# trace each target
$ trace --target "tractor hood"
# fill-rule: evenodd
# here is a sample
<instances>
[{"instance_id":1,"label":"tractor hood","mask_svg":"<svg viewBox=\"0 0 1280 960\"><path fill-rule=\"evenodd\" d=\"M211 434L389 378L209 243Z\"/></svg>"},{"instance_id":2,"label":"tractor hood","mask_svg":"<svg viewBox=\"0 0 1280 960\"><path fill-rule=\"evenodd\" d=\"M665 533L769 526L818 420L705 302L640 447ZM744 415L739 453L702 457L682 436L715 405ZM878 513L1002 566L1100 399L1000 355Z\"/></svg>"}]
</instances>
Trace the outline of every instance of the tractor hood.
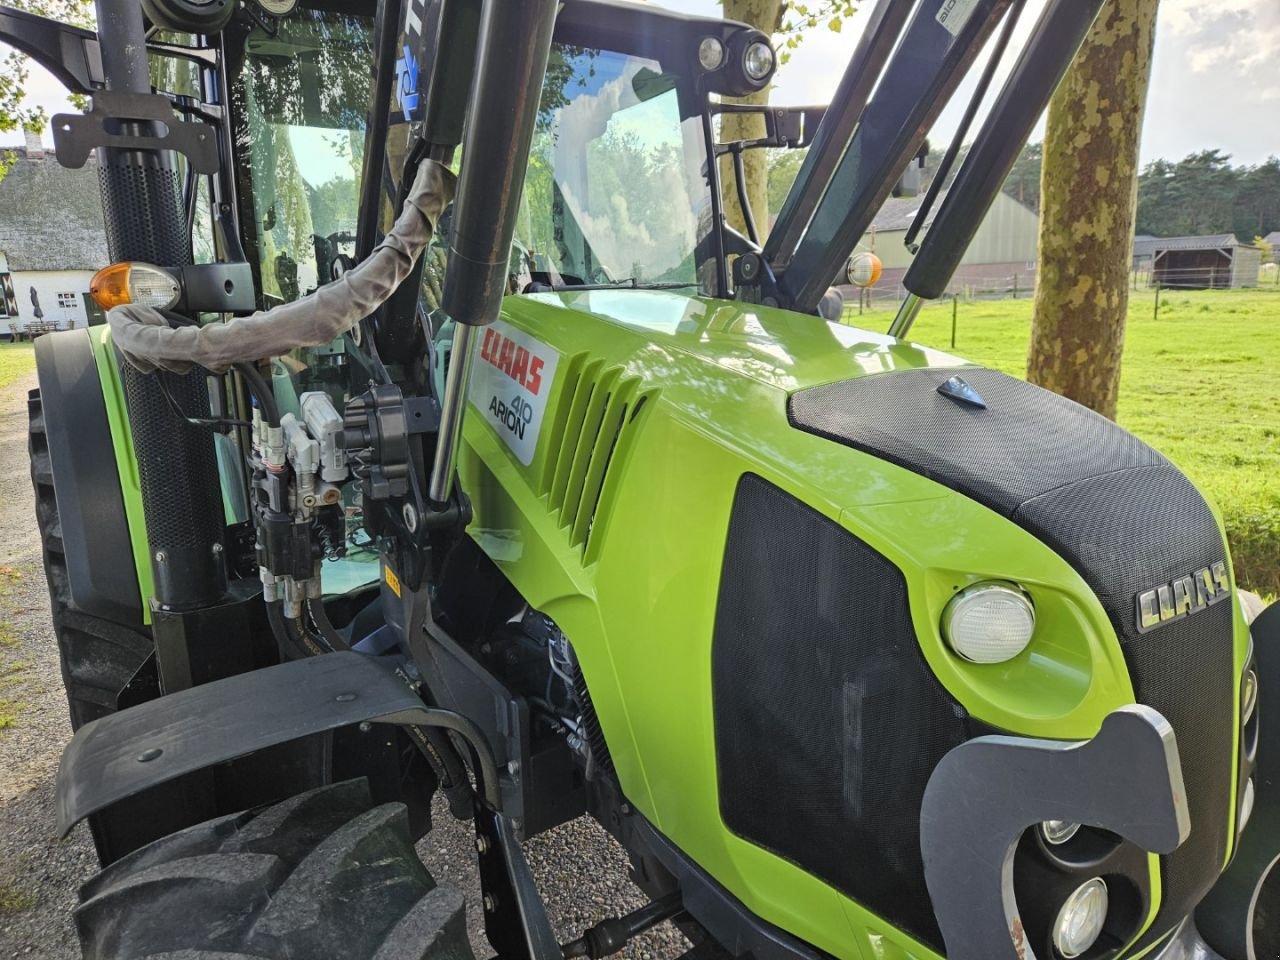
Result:
<instances>
[{"instance_id":1,"label":"tractor hood","mask_svg":"<svg viewBox=\"0 0 1280 960\"><path fill-rule=\"evenodd\" d=\"M569 334L591 335L585 314L634 333L636 342L711 363L764 384L789 392L810 386L900 370L965 366L966 362L942 352L897 340L889 336L790 312L751 304L697 297L664 291L618 289L536 294L507 300L505 313L522 319L534 310L540 330L550 323Z\"/></svg>"}]
</instances>

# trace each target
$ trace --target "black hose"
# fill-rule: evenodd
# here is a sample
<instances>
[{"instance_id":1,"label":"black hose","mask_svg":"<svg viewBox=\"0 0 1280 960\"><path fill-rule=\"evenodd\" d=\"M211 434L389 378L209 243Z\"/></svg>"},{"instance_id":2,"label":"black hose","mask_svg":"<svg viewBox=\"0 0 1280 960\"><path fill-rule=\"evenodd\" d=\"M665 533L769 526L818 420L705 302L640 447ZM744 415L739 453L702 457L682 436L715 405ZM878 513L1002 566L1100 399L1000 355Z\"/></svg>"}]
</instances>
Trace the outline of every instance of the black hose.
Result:
<instances>
[{"instance_id":1,"label":"black hose","mask_svg":"<svg viewBox=\"0 0 1280 960\"><path fill-rule=\"evenodd\" d=\"M493 809L499 811L503 808L497 768L491 748L479 727L469 719L454 712L432 707L426 707L427 720L421 725L428 729L441 728L454 731L463 737L471 747L478 769L476 773L485 801Z\"/></svg>"},{"instance_id":2,"label":"black hose","mask_svg":"<svg viewBox=\"0 0 1280 960\"><path fill-rule=\"evenodd\" d=\"M350 649L350 644L337 630L332 624L324 607L323 601L308 599L305 605L311 620L321 640L334 651Z\"/></svg>"},{"instance_id":3,"label":"black hose","mask_svg":"<svg viewBox=\"0 0 1280 960\"><path fill-rule=\"evenodd\" d=\"M247 361L233 364L233 368L241 375L250 391L257 400L264 418L268 425L275 427L280 426L280 415L271 387L252 363ZM171 310L160 310L159 313L174 326L197 326L196 320Z\"/></svg>"},{"instance_id":4,"label":"black hose","mask_svg":"<svg viewBox=\"0 0 1280 960\"><path fill-rule=\"evenodd\" d=\"M300 656L319 656L327 652L297 621L286 618L283 613L282 601L274 601L265 604L271 630L282 650L291 650Z\"/></svg>"},{"instance_id":5,"label":"black hose","mask_svg":"<svg viewBox=\"0 0 1280 960\"><path fill-rule=\"evenodd\" d=\"M742 149L734 149L732 153L737 196L743 219L749 238L753 244L759 247L760 242L759 235L746 187L746 174Z\"/></svg>"},{"instance_id":6,"label":"black hose","mask_svg":"<svg viewBox=\"0 0 1280 960\"><path fill-rule=\"evenodd\" d=\"M273 392L263 376L251 362L241 362L233 365L235 369L245 381L251 392L257 400L265 421L270 427L280 427L280 413Z\"/></svg>"}]
</instances>

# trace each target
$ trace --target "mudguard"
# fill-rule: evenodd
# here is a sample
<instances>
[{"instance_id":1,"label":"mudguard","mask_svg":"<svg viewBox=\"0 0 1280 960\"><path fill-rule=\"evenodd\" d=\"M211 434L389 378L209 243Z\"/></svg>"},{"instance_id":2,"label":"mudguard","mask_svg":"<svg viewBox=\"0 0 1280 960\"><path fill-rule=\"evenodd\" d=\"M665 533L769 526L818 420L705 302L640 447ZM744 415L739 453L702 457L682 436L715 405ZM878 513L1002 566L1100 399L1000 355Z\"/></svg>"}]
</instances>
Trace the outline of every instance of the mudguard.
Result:
<instances>
[{"instance_id":1,"label":"mudguard","mask_svg":"<svg viewBox=\"0 0 1280 960\"><path fill-rule=\"evenodd\" d=\"M145 619L136 568L128 561L134 550L102 386L88 333L84 329L49 334L36 340L35 355L40 387L40 398L58 507L70 594L76 610L131 627L141 627Z\"/></svg>"},{"instance_id":2,"label":"mudguard","mask_svg":"<svg viewBox=\"0 0 1280 960\"><path fill-rule=\"evenodd\" d=\"M497 807L497 776L488 742L473 724L451 712L426 707L386 661L348 651L279 664L180 691L85 724L74 736L64 752L57 776L57 823L59 835L65 836L78 821L147 789L246 754L314 734L364 722L447 727L461 734L472 746L478 763L477 776L491 805Z\"/></svg>"}]
</instances>

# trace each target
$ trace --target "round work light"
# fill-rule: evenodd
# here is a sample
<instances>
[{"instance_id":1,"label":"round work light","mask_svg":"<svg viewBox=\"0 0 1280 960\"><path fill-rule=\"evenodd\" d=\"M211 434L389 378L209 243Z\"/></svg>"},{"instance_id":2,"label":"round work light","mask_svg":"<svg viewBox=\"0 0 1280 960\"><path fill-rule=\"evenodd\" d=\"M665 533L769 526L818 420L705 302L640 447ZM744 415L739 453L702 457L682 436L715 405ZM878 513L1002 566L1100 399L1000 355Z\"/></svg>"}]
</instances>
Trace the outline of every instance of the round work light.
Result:
<instances>
[{"instance_id":1,"label":"round work light","mask_svg":"<svg viewBox=\"0 0 1280 960\"><path fill-rule=\"evenodd\" d=\"M1242 723L1247 724L1252 718L1257 706L1259 681L1255 671L1251 668L1246 674L1242 689L1241 699Z\"/></svg>"},{"instance_id":2,"label":"round work light","mask_svg":"<svg viewBox=\"0 0 1280 960\"><path fill-rule=\"evenodd\" d=\"M1246 783L1241 804L1240 821L1237 832L1242 832L1247 825L1252 815L1255 806L1256 790L1253 778L1249 778Z\"/></svg>"},{"instance_id":3,"label":"round work light","mask_svg":"<svg viewBox=\"0 0 1280 960\"><path fill-rule=\"evenodd\" d=\"M1059 912L1053 928L1053 938L1055 949L1067 960L1079 957L1092 947L1102 932L1108 909L1108 892L1105 882L1100 878L1095 877L1078 887L1067 899Z\"/></svg>"},{"instance_id":4,"label":"round work light","mask_svg":"<svg viewBox=\"0 0 1280 960\"><path fill-rule=\"evenodd\" d=\"M972 662L988 664L1008 661L1023 651L1031 640L1035 625L1034 607L1026 594L1012 585L989 582L973 585L958 592L949 602L943 613L942 628L944 639L959 656Z\"/></svg>"},{"instance_id":5,"label":"round work light","mask_svg":"<svg viewBox=\"0 0 1280 960\"><path fill-rule=\"evenodd\" d=\"M703 69L709 72L719 69L723 63L725 54L724 45L718 37L706 37L700 43L698 49L698 56L699 62Z\"/></svg>"},{"instance_id":6,"label":"round work light","mask_svg":"<svg viewBox=\"0 0 1280 960\"><path fill-rule=\"evenodd\" d=\"M1077 834L1081 825L1074 822L1058 820L1049 820L1041 823L1041 832L1046 842L1055 846L1065 844Z\"/></svg>"},{"instance_id":7,"label":"round work light","mask_svg":"<svg viewBox=\"0 0 1280 960\"><path fill-rule=\"evenodd\" d=\"M752 81L758 83L766 79L773 70L775 62L774 52L770 44L762 40L758 40L749 44L746 48L743 55L743 69L747 77Z\"/></svg>"}]
</instances>

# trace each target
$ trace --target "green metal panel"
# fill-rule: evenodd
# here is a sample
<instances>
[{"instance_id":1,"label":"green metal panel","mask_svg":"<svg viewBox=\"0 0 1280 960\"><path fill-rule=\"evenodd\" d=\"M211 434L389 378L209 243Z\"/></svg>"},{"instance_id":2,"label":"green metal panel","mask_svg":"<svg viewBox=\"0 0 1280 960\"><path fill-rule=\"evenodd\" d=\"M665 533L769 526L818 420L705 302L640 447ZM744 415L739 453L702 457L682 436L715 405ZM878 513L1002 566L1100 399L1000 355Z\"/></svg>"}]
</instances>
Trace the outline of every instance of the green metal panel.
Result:
<instances>
[{"instance_id":1,"label":"green metal panel","mask_svg":"<svg viewBox=\"0 0 1280 960\"><path fill-rule=\"evenodd\" d=\"M103 392L108 421L119 473L122 494L131 537L134 563L141 595L143 622L149 624L151 620L150 600L154 594L153 580L137 466L117 355L111 339L110 327L104 325L91 327L88 331Z\"/></svg>"},{"instance_id":2,"label":"green metal panel","mask_svg":"<svg viewBox=\"0 0 1280 960\"><path fill-rule=\"evenodd\" d=\"M476 512L470 533L532 604L557 620L576 648L624 790L642 813L757 914L838 957L931 957L933 953L796 866L729 833L719 817L711 691L711 640L729 515L738 478L746 471L765 477L853 532L903 570L922 653L944 686L976 719L1017 734L1072 740L1093 737L1107 712L1135 700L1124 659L1105 611L1080 576L1045 544L977 502L890 463L794 429L786 418L787 396L811 385L920 367L960 367L965 362L923 347L777 310L653 291L593 291L508 298L501 322L536 338L560 354L534 461L525 468L481 415L467 418L460 469ZM1031 592L1039 614L1036 638L1026 652L1004 665L976 665L952 656L939 634L941 611L957 587L987 578L1016 580ZM602 424L619 405L630 410L622 426L603 429L613 452L597 504L566 510L566 492L599 475L586 451L599 445ZM1159 877L1152 857L1153 894L1158 898Z\"/></svg>"}]
</instances>

